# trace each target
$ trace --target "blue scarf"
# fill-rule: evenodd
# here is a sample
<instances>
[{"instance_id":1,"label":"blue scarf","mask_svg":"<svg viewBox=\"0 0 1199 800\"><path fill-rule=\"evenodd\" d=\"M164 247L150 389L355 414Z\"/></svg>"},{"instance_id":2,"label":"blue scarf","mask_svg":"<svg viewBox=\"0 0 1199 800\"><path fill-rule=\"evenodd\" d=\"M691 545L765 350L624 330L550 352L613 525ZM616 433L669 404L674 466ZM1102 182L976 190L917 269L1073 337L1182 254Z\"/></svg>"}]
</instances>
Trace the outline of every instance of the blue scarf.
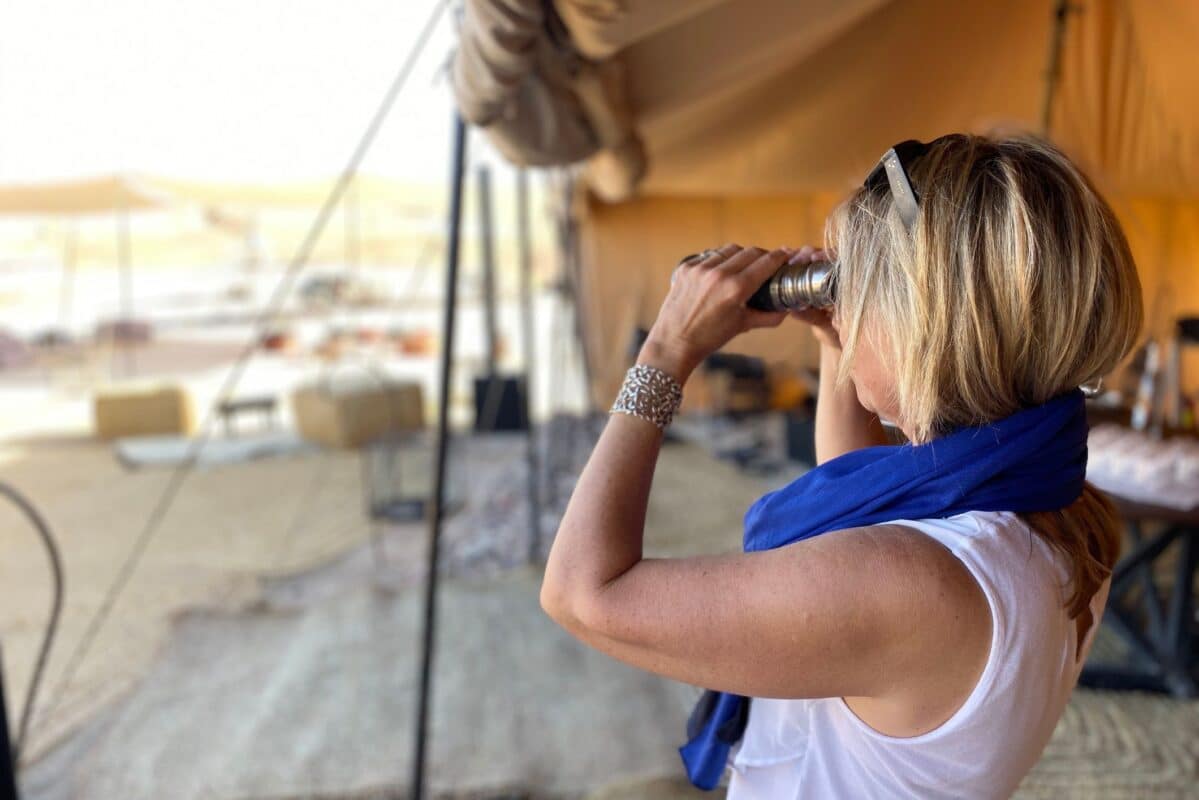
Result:
<instances>
[{"instance_id":1,"label":"blue scarf","mask_svg":"<svg viewBox=\"0 0 1199 800\"><path fill-rule=\"evenodd\" d=\"M854 451L822 464L786 486L757 500L746 513L743 549L748 552L776 549L826 532L903 519L945 518L969 511L1031 512L1064 509L1083 493L1087 455L1087 426L1083 394L1075 389L1040 406L1028 408L989 425L959 430L925 445L879 446ZM687 727L689 741L680 750L691 783L702 789L714 789L723 772L731 746L741 738L748 719L749 698L707 690L693 711Z\"/></svg>"}]
</instances>

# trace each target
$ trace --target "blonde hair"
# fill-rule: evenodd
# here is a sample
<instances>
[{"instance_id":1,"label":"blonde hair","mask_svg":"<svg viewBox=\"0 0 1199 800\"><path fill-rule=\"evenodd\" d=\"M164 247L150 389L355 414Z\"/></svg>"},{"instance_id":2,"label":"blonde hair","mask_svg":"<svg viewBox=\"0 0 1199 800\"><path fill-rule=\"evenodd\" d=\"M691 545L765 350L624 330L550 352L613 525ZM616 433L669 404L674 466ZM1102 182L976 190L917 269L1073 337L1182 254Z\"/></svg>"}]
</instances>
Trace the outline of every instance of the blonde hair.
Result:
<instances>
[{"instance_id":1,"label":"blonde hair","mask_svg":"<svg viewBox=\"0 0 1199 800\"><path fill-rule=\"evenodd\" d=\"M1136 342L1142 322L1141 288L1131 253L1115 214L1077 167L1053 145L1033 137L992 138L957 134L940 138L906 168L921 209L910 232L898 215L887 187L858 189L831 216L825 238L837 257L837 317L844 347L839 380L846 381L857 345L865 336L895 371L893 407L915 442L924 443L957 428L988 423L1082 385L1097 382L1120 362ZM1080 500L1061 512L1024 515L1037 532L1073 562L1072 612L1080 612L1110 569L1118 552L1119 536L1114 509L1089 485Z\"/></svg>"}]
</instances>

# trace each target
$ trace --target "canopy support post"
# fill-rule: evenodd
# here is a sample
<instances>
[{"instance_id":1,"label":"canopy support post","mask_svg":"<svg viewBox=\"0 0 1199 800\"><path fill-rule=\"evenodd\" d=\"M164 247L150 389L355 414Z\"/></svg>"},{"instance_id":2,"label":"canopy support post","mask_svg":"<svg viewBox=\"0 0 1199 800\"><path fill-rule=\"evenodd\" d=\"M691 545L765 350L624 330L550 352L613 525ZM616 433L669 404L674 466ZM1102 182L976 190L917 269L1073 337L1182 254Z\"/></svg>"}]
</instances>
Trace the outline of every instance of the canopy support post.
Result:
<instances>
[{"instance_id":1,"label":"canopy support post","mask_svg":"<svg viewBox=\"0 0 1199 800\"><path fill-rule=\"evenodd\" d=\"M457 297L463 184L467 130L461 115L455 110L451 169L446 274L440 360L440 386L434 481L429 503L429 528L418 704L415 725L415 748L410 795L415 800L422 800L426 797L425 768L432 671L432 659L435 642L439 549L444 501L447 460L451 377Z\"/></svg>"},{"instance_id":2,"label":"canopy support post","mask_svg":"<svg viewBox=\"0 0 1199 800\"><path fill-rule=\"evenodd\" d=\"M1041 135L1047 138L1051 134L1052 110L1061 71L1061 57L1069 12L1079 9L1070 4L1069 0L1055 0L1047 66L1045 74L1045 82L1040 119Z\"/></svg>"},{"instance_id":3,"label":"canopy support post","mask_svg":"<svg viewBox=\"0 0 1199 800\"><path fill-rule=\"evenodd\" d=\"M583 398L584 416L588 419L594 418L597 413L595 398L592 391L594 374L586 334L588 327L581 295L581 276L582 272L578 224L573 212L576 188L573 177L568 176L562 187L562 192L558 230L562 269L562 288L569 303L573 320L574 336L579 352L582 369Z\"/></svg>"},{"instance_id":4,"label":"canopy support post","mask_svg":"<svg viewBox=\"0 0 1199 800\"><path fill-rule=\"evenodd\" d=\"M486 374L488 378L495 378L497 369L497 354L498 350L495 273L492 214L490 170L487 164L480 164L477 169L480 234L480 247L484 317L485 353ZM494 419L489 426L494 428Z\"/></svg>"},{"instance_id":5,"label":"canopy support post","mask_svg":"<svg viewBox=\"0 0 1199 800\"><path fill-rule=\"evenodd\" d=\"M540 562L541 538L541 506L538 486L539 466L536 429L533 411L533 390L536 359L534 303L532 289L532 261L531 256L528 184L527 169L519 168L516 174L517 235L520 281L522 332L525 368L524 387L527 428L526 448L528 505L530 521L530 534L528 554L528 564Z\"/></svg>"},{"instance_id":6,"label":"canopy support post","mask_svg":"<svg viewBox=\"0 0 1199 800\"><path fill-rule=\"evenodd\" d=\"M72 223L64 242L62 282L60 287L59 326L64 336L68 336L70 320L72 313L73 298L76 273L77 243L78 230L76 224Z\"/></svg>"},{"instance_id":7,"label":"canopy support post","mask_svg":"<svg viewBox=\"0 0 1199 800\"><path fill-rule=\"evenodd\" d=\"M343 237L345 268L350 275L356 276L359 271L361 256L361 227L358 194L357 172L347 186L342 208L343 222Z\"/></svg>"},{"instance_id":8,"label":"canopy support post","mask_svg":"<svg viewBox=\"0 0 1199 800\"><path fill-rule=\"evenodd\" d=\"M115 343L121 349L125 376L132 376L136 371L136 356L132 346L133 330L133 297L130 228L129 210L125 208L118 213L118 256L120 275L120 319L116 327Z\"/></svg>"}]
</instances>

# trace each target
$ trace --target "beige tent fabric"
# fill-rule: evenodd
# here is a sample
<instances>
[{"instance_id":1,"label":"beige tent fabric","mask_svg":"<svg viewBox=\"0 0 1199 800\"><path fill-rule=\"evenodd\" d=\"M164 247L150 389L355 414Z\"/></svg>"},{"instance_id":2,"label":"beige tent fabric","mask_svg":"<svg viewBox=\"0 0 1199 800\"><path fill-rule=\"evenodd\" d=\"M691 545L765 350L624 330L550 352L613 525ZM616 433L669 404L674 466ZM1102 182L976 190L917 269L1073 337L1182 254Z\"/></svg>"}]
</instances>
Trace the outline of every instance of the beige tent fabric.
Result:
<instances>
[{"instance_id":1,"label":"beige tent fabric","mask_svg":"<svg viewBox=\"0 0 1199 800\"><path fill-rule=\"evenodd\" d=\"M672 27L727 0L554 0L554 6L568 29L572 40L580 53L591 59L602 60L610 57L627 46L660 30Z\"/></svg>"},{"instance_id":2,"label":"beige tent fabric","mask_svg":"<svg viewBox=\"0 0 1199 800\"><path fill-rule=\"evenodd\" d=\"M1199 4L1191 0L1165 0L1149 3L1089 0L1082 11L1072 16L1063 55L1062 92L1054 110L1053 136L1083 160L1110 192L1128 196L1157 196L1199 198Z\"/></svg>"},{"instance_id":3,"label":"beige tent fabric","mask_svg":"<svg viewBox=\"0 0 1199 800\"><path fill-rule=\"evenodd\" d=\"M538 44L543 38L544 17L540 0L496 0L482 3L476 0L465 4L458 52L453 61L453 81L457 102L464 117L474 125L487 126L499 118L537 65Z\"/></svg>"},{"instance_id":4,"label":"beige tent fabric","mask_svg":"<svg viewBox=\"0 0 1199 800\"><path fill-rule=\"evenodd\" d=\"M704 4L703 9L663 28L650 0L558 0L565 20L575 20L574 40L602 53L596 42L630 42L612 58L626 67L630 104L651 163L642 191L655 194L792 193L845 187L889 145L904 138L929 138L951 130L1038 129L1054 6L1052 0L1009 0L1003 3L963 3L947 0L756 0ZM1132 195L1199 196L1199 4L1186 0L1140 3L1127 0L1089 0L1071 4L1054 112L1054 137L1113 190ZM598 6L624 7L624 13L582 15L567 8ZM662 3L664 19L675 4Z\"/></svg>"},{"instance_id":5,"label":"beige tent fabric","mask_svg":"<svg viewBox=\"0 0 1199 800\"><path fill-rule=\"evenodd\" d=\"M616 206L588 199L581 206L582 271L597 403L608 403L620 378L632 327L651 323L673 264L682 255L729 240L766 246L820 241L823 216L839 196L857 184L889 145L907 138L929 139L950 131L1039 130L1055 0L1006 0L1002 3L965 3L949 0L553 0L583 60L620 65L633 128L644 148L647 170L631 200L632 176L592 156L585 174L602 197L629 200ZM1199 255L1199 4L1191 0L1077 0L1071 2L1052 111L1051 137L1080 163L1119 211L1141 268L1151 333L1164 334L1178 315L1199 312L1199 284L1191 277ZM815 353L807 334L788 325L736 341L734 349L801 361Z\"/></svg>"},{"instance_id":6,"label":"beige tent fabric","mask_svg":"<svg viewBox=\"0 0 1199 800\"><path fill-rule=\"evenodd\" d=\"M841 22L812 40L805 24L791 21L782 28L806 43L798 58L763 75L713 83L721 74L691 74L695 96L685 102L664 100L665 87L642 89L639 123L649 149L651 166L643 191L657 194L707 192L716 186L727 192L751 194L802 193L852 186L890 144L909 138L932 138L947 131L985 128L1004 120L1027 125L1037 111L1049 28L1043 0L1013 0L1001 4L949 3L938 0L845 5ZM624 56L637 63L646 58L637 52L644 41ZM662 36L661 47L681 46Z\"/></svg>"},{"instance_id":7,"label":"beige tent fabric","mask_svg":"<svg viewBox=\"0 0 1199 800\"><path fill-rule=\"evenodd\" d=\"M458 48L452 59L452 86L460 110L467 121L484 129L498 150L513 162L530 166L578 162L594 154L600 145L570 84L575 65L569 53L563 53L547 36L541 0L467 0Z\"/></svg>"},{"instance_id":8,"label":"beige tent fabric","mask_svg":"<svg viewBox=\"0 0 1199 800\"><path fill-rule=\"evenodd\" d=\"M1050 0L1009 0L1003 3L962 3L951 0L710 0L688 3L669 0L556 0L555 6L570 29L571 40L583 55L621 64L636 131L644 139L650 165L642 191L655 194L798 193L846 186L892 142L913 136L928 138L950 130L1036 129L1039 124L1054 3ZM1199 196L1199 5L1191 0L1085 0L1071 4L1054 112L1054 137L1113 190L1130 195ZM498 114L496 99L483 115L467 90L509 96L541 67L529 52L541 4L528 0L471 0L455 74L460 103L471 120L486 125ZM591 155L578 141L552 142L561 130L510 131L509 148L538 151L540 163L569 163ZM539 117L523 117L525 127L563 125L583 104L569 81L558 95L543 95ZM520 21L519 31L481 22L487 10L503 19ZM535 41L547 42L543 21ZM471 43L488 35L490 47Z\"/></svg>"},{"instance_id":9,"label":"beige tent fabric","mask_svg":"<svg viewBox=\"0 0 1199 800\"><path fill-rule=\"evenodd\" d=\"M602 153L595 189L611 200L628 198L645 173L644 150L636 136L625 98L624 68L617 62L601 63L583 60L569 43L568 35L553 36L541 0L467 0L459 46L453 57L452 80L457 103L465 118L485 131L496 148L513 163L525 165L550 165L579 162Z\"/></svg>"}]
</instances>

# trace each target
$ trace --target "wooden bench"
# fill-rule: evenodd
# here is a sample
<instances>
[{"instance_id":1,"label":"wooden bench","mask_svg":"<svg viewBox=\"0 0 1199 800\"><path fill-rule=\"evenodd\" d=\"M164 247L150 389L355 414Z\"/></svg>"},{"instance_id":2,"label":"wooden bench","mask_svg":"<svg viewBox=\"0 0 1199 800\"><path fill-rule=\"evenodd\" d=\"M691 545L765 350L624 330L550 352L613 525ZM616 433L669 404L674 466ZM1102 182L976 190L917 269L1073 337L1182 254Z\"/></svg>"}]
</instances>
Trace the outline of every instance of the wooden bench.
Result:
<instances>
[{"instance_id":1,"label":"wooden bench","mask_svg":"<svg viewBox=\"0 0 1199 800\"><path fill-rule=\"evenodd\" d=\"M265 427L272 430L276 424L277 400L275 396L267 395L228 399L220 402L217 407L217 411L223 422L227 436L236 436L235 419L245 414L259 413L265 421Z\"/></svg>"}]
</instances>

